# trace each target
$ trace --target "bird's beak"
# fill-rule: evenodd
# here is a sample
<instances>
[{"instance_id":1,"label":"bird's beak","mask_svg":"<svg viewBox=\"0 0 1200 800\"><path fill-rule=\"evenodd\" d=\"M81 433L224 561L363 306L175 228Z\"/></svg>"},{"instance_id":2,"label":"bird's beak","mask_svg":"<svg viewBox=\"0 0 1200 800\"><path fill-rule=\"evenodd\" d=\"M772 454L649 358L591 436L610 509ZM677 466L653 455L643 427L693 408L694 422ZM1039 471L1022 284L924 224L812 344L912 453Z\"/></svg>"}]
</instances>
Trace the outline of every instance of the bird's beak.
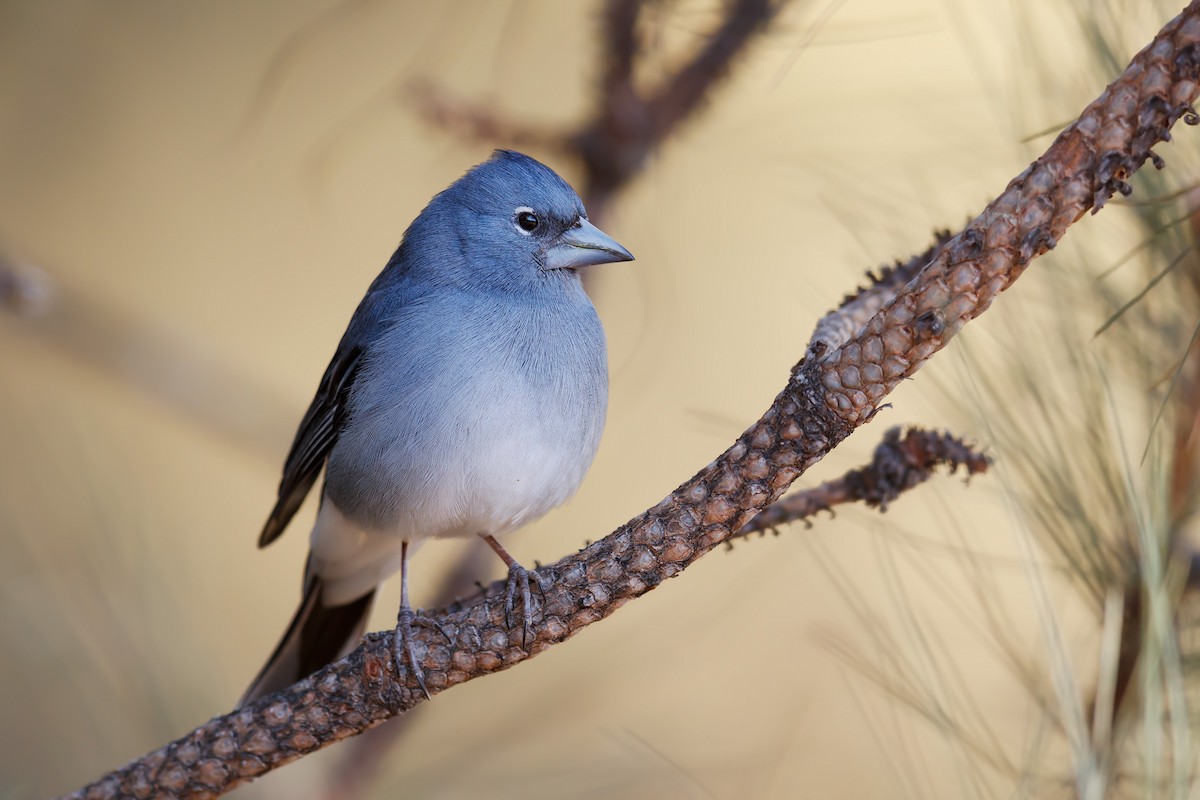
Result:
<instances>
[{"instance_id":1,"label":"bird's beak","mask_svg":"<svg viewBox=\"0 0 1200 800\"><path fill-rule=\"evenodd\" d=\"M573 226L562 233L545 251L543 266L546 270L581 267L612 262L631 261L635 258L627 249L585 219L581 218Z\"/></svg>"}]
</instances>

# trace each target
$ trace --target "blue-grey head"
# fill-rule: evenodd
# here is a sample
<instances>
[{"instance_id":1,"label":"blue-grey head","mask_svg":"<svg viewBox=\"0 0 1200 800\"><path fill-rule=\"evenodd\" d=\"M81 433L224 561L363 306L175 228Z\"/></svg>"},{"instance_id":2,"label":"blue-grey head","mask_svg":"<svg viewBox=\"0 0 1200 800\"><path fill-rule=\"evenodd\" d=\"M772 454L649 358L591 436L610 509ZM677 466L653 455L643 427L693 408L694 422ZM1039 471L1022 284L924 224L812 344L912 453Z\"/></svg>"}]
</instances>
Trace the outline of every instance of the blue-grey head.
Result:
<instances>
[{"instance_id":1,"label":"blue-grey head","mask_svg":"<svg viewBox=\"0 0 1200 800\"><path fill-rule=\"evenodd\" d=\"M457 269L442 261L440 269L469 270L469 281L510 285L545 281L557 275L563 277L584 266L632 260L632 253L591 223L577 193L551 169L532 158L513 151L497 150L487 162L477 165L433 200L406 235L406 240L444 239L453 232L459 256Z\"/></svg>"}]
</instances>

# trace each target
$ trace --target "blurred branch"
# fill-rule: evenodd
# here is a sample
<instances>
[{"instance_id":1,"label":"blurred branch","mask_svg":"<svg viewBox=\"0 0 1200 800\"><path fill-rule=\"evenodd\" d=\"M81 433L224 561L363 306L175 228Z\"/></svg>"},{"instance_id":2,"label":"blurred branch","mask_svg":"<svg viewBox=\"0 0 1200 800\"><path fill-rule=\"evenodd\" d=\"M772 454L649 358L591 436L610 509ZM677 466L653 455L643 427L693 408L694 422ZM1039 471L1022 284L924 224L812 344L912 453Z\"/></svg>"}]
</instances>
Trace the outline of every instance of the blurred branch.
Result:
<instances>
[{"instance_id":1,"label":"blurred branch","mask_svg":"<svg viewBox=\"0 0 1200 800\"><path fill-rule=\"evenodd\" d=\"M546 584L527 650L504 622L505 582L494 583L474 599L429 613L449 635L420 628L413 643L431 694L513 666L562 642L662 583L729 539L855 429L873 418L886 394L909 377L1019 276L1033 259L1053 247L1070 225L1117 193L1129 193L1128 179L1151 155L1151 147L1167 139L1176 120L1198 121L1191 106L1200 91L1200 0L1193 0L1043 154L1019 176L853 335L831 337L793 368L789 381L765 413L729 449L658 504L599 541L540 570ZM71 796L88 799L158 796L212 797L340 739L360 733L421 703L425 697L410 671L392 662L392 632L369 634L354 652L285 690L204 725L189 734L105 776Z\"/></svg>"},{"instance_id":2,"label":"blurred branch","mask_svg":"<svg viewBox=\"0 0 1200 800\"><path fill-rule=\"evenodd\" d=\"M989 458L951 434L914 428L906 430L898 426L887 431L868 465L850 471L841 477L779 499L755 517L727 541L778 528L782 525L801 520L806 521L820 511L830 511L837 505L858 502L886 511L888 504L906 491L923 483L931 477L938 466L947 466L951 475L963 466L968 476L985 472L991 463Z\"/></svg>"},{"instance_id":3,"label":"blurred branch","mask_svg":"<svg viewBox=\"0 0 1200 800\"><path fill-rule=\"evenodd\" d=\"M602 11L603 42L600 49L604 56L594 111L589 119L571 131L553 132L514 122L497 113L451 97L447 91L427 82L413 86L419 112L435 124L465 138L552 150L578 159L584 168L580 194L594 221L603 219L614 196L642 170L649 157L685 122L696 113L755 38L767 29L787 0L734 0L726 3L721 19L699 48L656 83L654 88L639 90L635 79L646 52L638 29L643 11L652 4L644 0L607 0Z\"/></svg>"},{"instance_id":4,"label":"blurred branch","mask_svg":"<svg viewBox=\"0 0 1200 800\"><path fill-rule=\"evenodd\" d=\"M54 290L48 276L40 270L28 264L18 264L0 252L0 311L8 312L23 317L34 317L44 313L53 295Z\"/></svg>"},{"instance_id":5,"label":"blurred branch","mask_svg":"<svg viewBox=\"0 0 1200 800\"><path fill-rule=\"evenodd\" d=\"M126 310L80 292L56 280L39 267L11 260L0 253L0 315L8 311L15 320L14 329L48 344L87 367L120 380L194 422L244 448L248 446L264 453L276 453L291 434L286 421L294 417L284 399L256 376L233 368L200 341L192 340L153 321L132 316Z\"/></svg>"},{"instance_id":6,"label":"blurred branch","mask_svg":"<svg viewBox=\"0 0 1200 800\"><path fill-rule=\"evenodd\" d=\"M523 126L492 111L452 96L449 92L429 81L413 81L408 87L409 96L419 114L436 126L463 139L486 141L501 141L516 149L543 149L567 153L568 147L563 135L534 126Z\"/></svg>"}]
</instances>

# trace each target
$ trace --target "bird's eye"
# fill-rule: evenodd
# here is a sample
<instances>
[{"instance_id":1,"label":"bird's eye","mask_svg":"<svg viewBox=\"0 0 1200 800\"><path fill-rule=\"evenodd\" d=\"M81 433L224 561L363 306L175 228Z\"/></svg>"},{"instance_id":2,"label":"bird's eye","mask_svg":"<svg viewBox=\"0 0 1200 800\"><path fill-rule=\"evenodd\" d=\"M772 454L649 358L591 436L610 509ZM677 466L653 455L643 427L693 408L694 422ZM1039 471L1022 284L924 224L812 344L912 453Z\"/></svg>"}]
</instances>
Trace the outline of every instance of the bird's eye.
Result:
<instances>
[{"instance_id":1,"label":"bird's eye","mask_svg":"<svg viewBox=\"0 0 1200 800\"><path fill-rule=\"evenodd\" d=\"M516 216L516 223L520 230L526 233L531 233L538 228L540 221L537 215L531 209L518 209Z\"/></svg>"}]
</instances>

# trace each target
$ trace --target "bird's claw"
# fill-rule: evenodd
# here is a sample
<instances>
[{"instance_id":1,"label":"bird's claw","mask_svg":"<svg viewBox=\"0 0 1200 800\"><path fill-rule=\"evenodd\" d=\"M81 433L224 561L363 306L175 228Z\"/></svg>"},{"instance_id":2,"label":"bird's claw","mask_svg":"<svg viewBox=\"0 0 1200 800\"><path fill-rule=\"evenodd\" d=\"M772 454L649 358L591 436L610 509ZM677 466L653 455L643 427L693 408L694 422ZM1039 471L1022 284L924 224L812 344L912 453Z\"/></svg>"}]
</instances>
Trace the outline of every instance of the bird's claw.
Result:
<instances>
[{"instance_id":1,"label":"bird's claw","mask_svg":"<svg viewBox=\"0 0 1200 800\"><path fill-rule=\"evenodd\" d=\"M422 618L417 618L412 609L407 607L402 607L399 613L393 641L393 656L397 677L401 675L406 656L408 662L420 688L428 701L431 697L425 682L423 670L414 653L412 639L412 626L415 620L420 624L425 624ZM441 626L434 622L437 627L441 630Z\"/></svg>"},{"instance_id":2,"label":"bird's claw","mask_svg":"<svg viewBox=\"0 0 1200 800\"><path fill-rule=\"evenodd\" d=\"M442 624L437 619L419 614L420 613L414 613L412 621L412 625L433 629L445 638L448 644L454 645L454 638Z\"/></svg>"},{"instance_id":3,"label":"bird's claw","mask_svg":"<svg viewBox=\"0 0 1200 800\"><path fill-rule=\"evenodd\" d=\"M516 595L518 587L520 588L522 604L522 648L527 647L532 619L532 595L529 581L532 577L544 599L546 582L536 570L529 570L519 564L513 564L509 569L505 602L505 620L507 627L511 630L513 626L513 616Z\"/></svg>"}]
</instances>

